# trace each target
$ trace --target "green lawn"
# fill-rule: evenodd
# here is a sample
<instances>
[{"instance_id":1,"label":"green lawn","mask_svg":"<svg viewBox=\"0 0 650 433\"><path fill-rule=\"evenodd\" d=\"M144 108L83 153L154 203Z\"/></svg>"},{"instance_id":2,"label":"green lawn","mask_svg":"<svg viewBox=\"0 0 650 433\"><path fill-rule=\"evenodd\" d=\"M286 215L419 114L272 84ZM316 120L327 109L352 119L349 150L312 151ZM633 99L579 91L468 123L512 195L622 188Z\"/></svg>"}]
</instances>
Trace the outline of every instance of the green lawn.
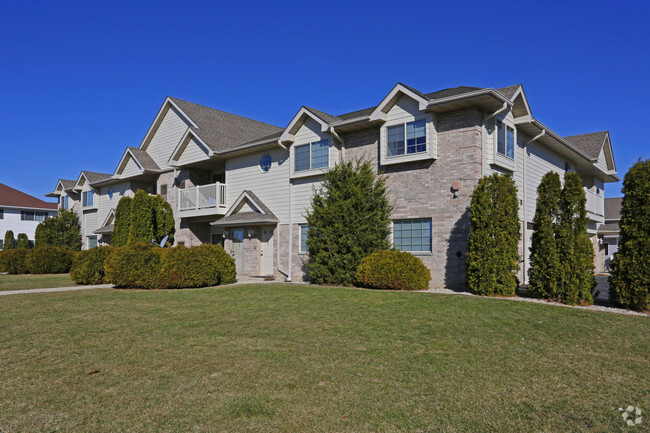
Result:
<instances>
[{"instance_id":1,"label":"green lawn","mask_svg":"<svg viewBox=\"0 0 650 433\"><path fill-rule=\"evenodd\" d=\"M122 431L183 432L244 431L258 432L365 431L521 432L646 431L650 416L650 319L505 300L425 293L385 292L297 285L253 285L178 291L134 291L110 289L0 297L0 432L118 432ZM646 417L641 427L627 428L617 408L629 405L641 406Z\"/></svg>"},{"instance_id":2,"label":"green lawn","mask_svg":"<svg viewBox=\"0 0 650 433\"><path fill-rule=\"evenodd\" d=\"M71 280L69 274L39 274L33 275L29 274L19 275L0 275L0 291L42 288L65 287L69 287L77 285Z\"/></svg>"}]
</instances>

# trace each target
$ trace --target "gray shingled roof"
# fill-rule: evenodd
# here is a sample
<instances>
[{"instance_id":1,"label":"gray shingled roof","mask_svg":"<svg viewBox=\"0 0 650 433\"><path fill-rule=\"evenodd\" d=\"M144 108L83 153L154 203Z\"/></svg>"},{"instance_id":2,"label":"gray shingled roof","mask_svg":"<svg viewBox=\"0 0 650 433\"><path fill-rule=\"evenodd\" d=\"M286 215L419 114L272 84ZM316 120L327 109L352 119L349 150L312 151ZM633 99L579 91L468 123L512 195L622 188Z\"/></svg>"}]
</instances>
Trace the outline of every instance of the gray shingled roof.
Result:
<instances>
[{"instance_id":1,"label":"gray shingled roof","mask_svg":"<svg viewBox=\"0 0 650 433\"><path fill-rule=\"evenodd\" d=\"M440 99L472 92L483 89L479 87L463 86L457 86L459 87L445 89L438 91L426 94L425 96L429 99Z\"/></svg>"},{"instance_id":2,"label":"gray shingled roof","mask_svg":"<svg viewBox=\"0 0 650 433\"><path fill-rule=\"evenodd\" d=\"M620 232L620 229L619 224L614 223L610 223L608 224L602 224L598 226L597 233L602 234L612 233L616 233Z\"/></svg>"},{"instance_id":3,"label":"gray shingled roof","mask_svg":"<svg viewBox=\"0 0 650 433\"><path fill-rule=\"evenodd\" d=\"M282 132L283 128L261 122L175 98L169 97L199 128L191 128L213 151L218 152L226 151L275 133Z\"/></svg>"},{"instance_id":4,"label":"gray shingled roof","mask_svg":"<svg viewBox=\"0 0 650 433\"><path fill-rule=\"evenodd\" d=\"M304 108L311 112L315 115L323 120L329 124L336 122L341 120L341 118L329 114L313 108L304 106Z\"/></svg>"},{"instance_id":5,"label":"gray shingled roof","mask_svg":"<svg viewBox=\"0 0 650 433\"><path fill-rule=\"evenodd\" d=\"M82 171L88 182L92 185L112 178L112 175L110 174L94 172L86 171Z\"/></svg>"},{"instance_id":6,"label":"gray shingled roof","mask_svg":"<svg viewBox=\"0 0 650 433\"><path fill-rule=\"evenodd\" d=\"M517 85L510 86L503 88L497 89L497 91L507 98L511 100L515 93L521 86L521 84L515 84Z\"/></svg>"},{"instance_id":7,"label":"gray shingled roof","mask_svg":"<svg viewBox=\"0 0 650 433\"><path fill-rule=\"evenodd\" d=\"M623 197L617 197L615 198L605 198L604 208L605 214L605 221L612 220L620 220L621 214L621 208Z\"/></svg>"},{"instance_id":8,"label":"gray shingled roof","mask_svg":"<svg viewBox=\"0 0 650 433\"><path fill-rule=\"evenodd\" d=\"M95 234L112 234L114 230L114 224L109 224L94 231Z\"/></svg>"},{"instance_id":9,"label":"gray shingled roof","mask_svg":"<svg viewBox=\"0 0 650 433\"><path fill-rule=\"evenodd\" d=\"M133 147L128 147L129 150L138 163L142 166L144 170L153 171L160 171L160 168L146 151Z\"/></svg>"},{"instance_id":10,"label":"gray shingled roof","mask_svg":"<svg viewBox=\"0 0 650 433\"><path fill-rule=\"evenodd\" d=\"M591 159L597 159L602 149L606 137L608 133L607 131L602 131L598 132L563 137L565 139L581 151Z\"/></svg>"},{"instance_id":11,"label":"gray shingled roof","mask_svg":"<svg viewBox=\"0 0 650 433\"><path fill-rule=\"evenodd\" d=\"M64 189L64 190L68 190L72 189L76 185L76 181L72 180L63 179L59 179L60 183L61 182Z\"/></svg>"},{"instance_id":12,"label":"gray shingled roof","mask_svg":"<svg viewBox=\"0 0 650 433\"><path fill-rule=\"evenodd\" d=\"M249 211L251 212L240 212L225 216L219 220L212 223L210 225L219 226L230 226L240 224L246 225L264 223L274 224L279 222L278 218L273 213L251 190L244 190L234 203L238 203L242 195L248 194L262 210L264 214L257 212Z\"/></svg>"}]
</instances>

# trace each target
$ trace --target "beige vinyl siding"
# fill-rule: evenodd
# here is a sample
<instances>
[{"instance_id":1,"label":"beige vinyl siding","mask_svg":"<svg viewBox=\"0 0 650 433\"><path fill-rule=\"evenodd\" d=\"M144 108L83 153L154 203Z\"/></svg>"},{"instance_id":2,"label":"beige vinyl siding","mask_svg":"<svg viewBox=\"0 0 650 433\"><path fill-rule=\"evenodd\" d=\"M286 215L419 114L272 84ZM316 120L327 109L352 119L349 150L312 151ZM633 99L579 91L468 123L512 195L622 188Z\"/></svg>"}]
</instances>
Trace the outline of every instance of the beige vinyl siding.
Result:
<instances>
[{"instance_id":1,"label":"beige vinyl siding","mask_svg":"<svg viewBox=\"0 0 650 433\"><path fill-rule=\"evenodd\" d=\"M84 236L88 237L89 236L97 236L93 232L99 228L98 217L98 213L97 209L92 211L88 211L84 212L84 218L83 216L84 221L83 225L84 229Z\"/></svg>"},{"instance_id":2,"label":"beige vinyl siding","mask_svg":"<svg viewBox=\"0 0 650 433\"><path fill-rule=\"evenodd\" d=\"M251 190L275 215L284 225L289 221L289 186L290 164L288 152L280 148L264 151L228 159L226 163L227 204L229 208L244 190ZM260 168L260 159L267 154L272 157L272 166L268 172L263 173Z\"/></svg>"},{"instance_id":3,"label":"beige vinyl siding","mask_svg":"<svg viewBox=\"0 0 650 433\"><path fill-rule=\"evenodd\" d=\"M194 138L190 139L178 160L178 164L182 165L204 160L209 159L208 152L204 145L199 144Z\"/></svg>"},{"instance_id":4,"label":"beige vinyl siding","mask_svg":"<svg viewBox=\"0 0 650 433\"><path fill-rule=\"evenodd\" d=\"M527 155L526 180L526 188L527 204L526 202L527 221L532 221L534 216L536 206L537 194L537 188L542 178L547 172L552 171L559 173L562 179L565 172L565 159L543 146L536 141L527 145L528 154Z\"/></svg>"},{"instance_id":5,"label":"beige vinyl siding","mask_svg":"<svg viewBox=\"0 0 650 433\"><path fill-rule=\"evenodd\" d=\"M102 187L99 191L99 197L96 196L96 199L99 199L99 204L98 225L101 226L111 210L116 208L121 198L126 195L133 196L130 187L130 182L122 182L124 183L115 184L110 186ZM109 199L108 191L112 188L113 190L113 198Z\"/></svg>"},{"instance_id":6,"label":"beige vinyl siding","mask_svg":"<svg viewBox=\"0 0 650 433\"><path fill-rule=\"evenodd\" d=\"M144 150L146 150L159 167L163 170L169 169L167 162L175 148L186 131L189 125L181 117L172 106L165 114L163 119L160 123L149 143Z\"/></svg>"},{"instance_id":7,"label":"beige vinyl siding","mask_svg":"<svg viewBox=\"0 0 650 433\"><path fill-rule=\"evenodd\" d=\"M293 224L302 224L306 223L305 215L311 207L311 201L313 194L315 188L320 188L322 184L321 177L310 177L306 178L293 179Z\"/></svg>"},{"instance_id":8,"label":"beige vinyl siding","mask_svg":"<svg viewBox=\"0 0 650 433\"><path fill-rule=\"evenodd\" d=\"M141 173L141 168L131 156L129 155L121 176L126 177L137 175Z\"/></svg>"},{"instance_id":9,"label":"beige vinyl siding","mask_svg":"<svg viewBox=\"0 0 650 433\"><path fill-rule=\"evenodd\" d=\"M604 172L608 172L609 170L607 166L607 163L605 154L604 145L600 152L597 163L596 164L597 167Z\"/></svg>"}]
</instances>

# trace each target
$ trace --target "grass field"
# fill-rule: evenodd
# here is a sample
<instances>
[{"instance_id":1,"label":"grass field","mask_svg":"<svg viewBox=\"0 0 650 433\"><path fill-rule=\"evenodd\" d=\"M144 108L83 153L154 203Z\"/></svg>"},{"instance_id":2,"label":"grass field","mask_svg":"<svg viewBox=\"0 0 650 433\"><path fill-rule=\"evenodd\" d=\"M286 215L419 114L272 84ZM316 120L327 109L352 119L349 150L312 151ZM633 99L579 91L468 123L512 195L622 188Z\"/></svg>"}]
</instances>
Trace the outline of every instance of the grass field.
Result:
<instances>
[{"instance_id":1,"label":"grass field","mask_svg":"<svg viewBox=\"0 0 650 433\"><path fill-rule=\"evenodd\" d=\"M603 432L644 431L650 421L650 319L497 299L423 293L385 292L297 285L253 285L178 291L131 291L110 289L0 297L0 432L209 432L216 431L295 432L328 431L489 432ZM638 405L647 417L639 427L626 427L617 408Z\"/></svg>"},{"instance_id":2,"label":"grass field","mask_svg":"<svg viewBox=\"0 0 650 433\"><path fill-rule=\"evenodd\" d=\"M41 274L33 275L29 274L21 275L0 275L0 291L42 288L65 287L70 287L76 285L71 279L68 273L64 274Z\"/></svg>"}]
</instances>

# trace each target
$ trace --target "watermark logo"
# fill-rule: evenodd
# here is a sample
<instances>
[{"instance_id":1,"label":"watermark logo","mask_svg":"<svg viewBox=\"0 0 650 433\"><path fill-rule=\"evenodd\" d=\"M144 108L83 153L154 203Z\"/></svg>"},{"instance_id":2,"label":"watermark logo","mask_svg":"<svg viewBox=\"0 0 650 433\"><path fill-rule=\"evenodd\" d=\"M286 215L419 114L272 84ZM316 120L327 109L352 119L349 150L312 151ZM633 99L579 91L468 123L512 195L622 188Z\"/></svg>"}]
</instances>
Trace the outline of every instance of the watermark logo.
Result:
<instances>
[{"instance_id":1,"label":"watermark logo","mask_svg":"<svg viewBox=\"0 0 650 433\"><path fill-rule=\"evenodd\" d=\"M633 426L641 424L642 420L642 411L639 407L635 407L630 405L624 411L623 407L618 410L622 412L622 417L628 426Z\"/></svg>"}]
</instances>

